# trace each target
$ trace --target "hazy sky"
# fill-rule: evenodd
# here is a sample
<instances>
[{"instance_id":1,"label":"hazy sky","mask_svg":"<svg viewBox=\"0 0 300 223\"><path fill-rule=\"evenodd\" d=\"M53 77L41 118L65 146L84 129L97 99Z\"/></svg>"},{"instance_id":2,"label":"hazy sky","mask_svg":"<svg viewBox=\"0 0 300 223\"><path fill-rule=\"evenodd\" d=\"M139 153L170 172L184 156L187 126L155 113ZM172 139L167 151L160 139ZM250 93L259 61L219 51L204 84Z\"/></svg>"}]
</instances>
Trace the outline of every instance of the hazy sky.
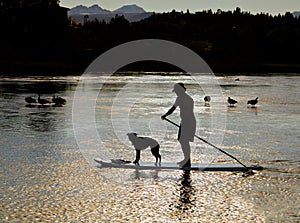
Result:
<instances>
[{"instance_id":1,"label":"hazy sky","mask_svg":"<svg viewBox=\"0 0 300 223\"><path fill-rule=\"evenodd\" d=\"M215 12L219 8L223 10L232 10L239 6L243 11L249 11L252 13L264 12L273 14L277 14L279 13L283 14L288 11L291 12L296 11L300 11L300 0L61 0L60 5L71 8L77 5L81 5L90 6L97 3L101 7L110 10L114 10L124 5L132 4L136 4L142 7L147 11L152 12L152 11L159 12L168 12L174 9L178 11L185 11L188 9L192 12L205 10L207 9L211 9Z\"/></svg>"}]
</instances>

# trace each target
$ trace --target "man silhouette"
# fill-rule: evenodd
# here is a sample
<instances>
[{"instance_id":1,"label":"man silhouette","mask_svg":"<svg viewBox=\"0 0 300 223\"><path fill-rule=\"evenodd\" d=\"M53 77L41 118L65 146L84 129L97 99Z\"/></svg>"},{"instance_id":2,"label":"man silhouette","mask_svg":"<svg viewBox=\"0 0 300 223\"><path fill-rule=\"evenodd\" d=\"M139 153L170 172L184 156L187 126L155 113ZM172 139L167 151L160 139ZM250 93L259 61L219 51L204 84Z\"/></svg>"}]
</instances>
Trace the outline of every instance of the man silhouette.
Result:
<instances>
[{"instance_id":1,"label":"man silhouette","mask_svg":"<svg viewBox=\"0 0 300 223\"><path fill-rule=\"evenodd\" d=\"M189 167L191 166L190 155L191 151L190 146L190 142L193 142L196 129L196 121L193 110L194 108L194 102L192 98L186 93L186 89L183 83L178 83L174 85L173 93L174 92L175 92L177 96L176 100L173 106L169 109L167 113L160 117L164 119L169 115L173 113L178 106L180 109L180 113L181 121L178 134L178 140L181 146L184 155L184 159L181 161L177 163L180 167Z\"/></svg>"}]
</instances>

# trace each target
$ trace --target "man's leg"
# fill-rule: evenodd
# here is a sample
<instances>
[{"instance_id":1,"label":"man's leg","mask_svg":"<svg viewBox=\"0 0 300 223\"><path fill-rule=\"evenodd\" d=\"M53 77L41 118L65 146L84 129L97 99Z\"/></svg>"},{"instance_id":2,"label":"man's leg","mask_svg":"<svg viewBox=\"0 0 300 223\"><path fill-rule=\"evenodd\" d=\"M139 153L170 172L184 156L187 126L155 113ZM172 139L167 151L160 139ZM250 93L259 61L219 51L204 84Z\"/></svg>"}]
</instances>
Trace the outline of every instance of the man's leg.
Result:
<instances>
[{"instance_id":1,"label":"man's leg","mask_svg":"<svg viewBox=\"0 0 300 223\"><path fill-rule=\"evenodd\" d=\"M190 145L188 140L181 140L183 139L179 140L184 155L184 159L181 162L177 163L181 166L191 166L190 158L191 154L191 150Z\"/></svg>"}]
</instances>

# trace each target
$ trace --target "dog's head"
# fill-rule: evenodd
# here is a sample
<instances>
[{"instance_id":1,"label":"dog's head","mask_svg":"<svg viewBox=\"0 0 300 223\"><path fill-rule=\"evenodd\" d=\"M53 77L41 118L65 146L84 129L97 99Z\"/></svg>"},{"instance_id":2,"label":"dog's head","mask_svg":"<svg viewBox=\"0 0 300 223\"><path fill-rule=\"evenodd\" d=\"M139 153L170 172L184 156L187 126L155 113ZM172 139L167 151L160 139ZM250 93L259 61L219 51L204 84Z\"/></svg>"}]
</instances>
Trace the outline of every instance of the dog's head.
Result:
<instances>
[{"instance_id":1,"label":"dog's head","mask_svg":"<svg viewBox=\"0 0 300 223\"><path fill-rule=\"evenodd\" d=\"M136 137L137 139L137 133L127 133L127 135L130 141L133 141L131 142L135 141Z\"/></svg>"}]
</instances>

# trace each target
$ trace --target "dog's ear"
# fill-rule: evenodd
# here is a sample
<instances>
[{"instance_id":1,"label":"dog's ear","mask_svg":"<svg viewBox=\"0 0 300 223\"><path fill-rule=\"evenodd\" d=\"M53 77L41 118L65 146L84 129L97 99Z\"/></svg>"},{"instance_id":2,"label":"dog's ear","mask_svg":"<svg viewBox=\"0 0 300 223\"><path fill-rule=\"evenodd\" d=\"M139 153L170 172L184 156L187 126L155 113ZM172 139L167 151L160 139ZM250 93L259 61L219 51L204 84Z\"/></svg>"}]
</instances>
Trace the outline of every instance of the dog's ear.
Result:
<instances>
[{"instance_id":1,"label":"dog's ear","mask_svg":"<svg viewBox=\"0 0 300 223\"><path fill-rule=\"evenodd\" d=\"M137 133L127 133L127 137L128 136L132 135L137 136Z\"/></svg>"}]
</instances>

